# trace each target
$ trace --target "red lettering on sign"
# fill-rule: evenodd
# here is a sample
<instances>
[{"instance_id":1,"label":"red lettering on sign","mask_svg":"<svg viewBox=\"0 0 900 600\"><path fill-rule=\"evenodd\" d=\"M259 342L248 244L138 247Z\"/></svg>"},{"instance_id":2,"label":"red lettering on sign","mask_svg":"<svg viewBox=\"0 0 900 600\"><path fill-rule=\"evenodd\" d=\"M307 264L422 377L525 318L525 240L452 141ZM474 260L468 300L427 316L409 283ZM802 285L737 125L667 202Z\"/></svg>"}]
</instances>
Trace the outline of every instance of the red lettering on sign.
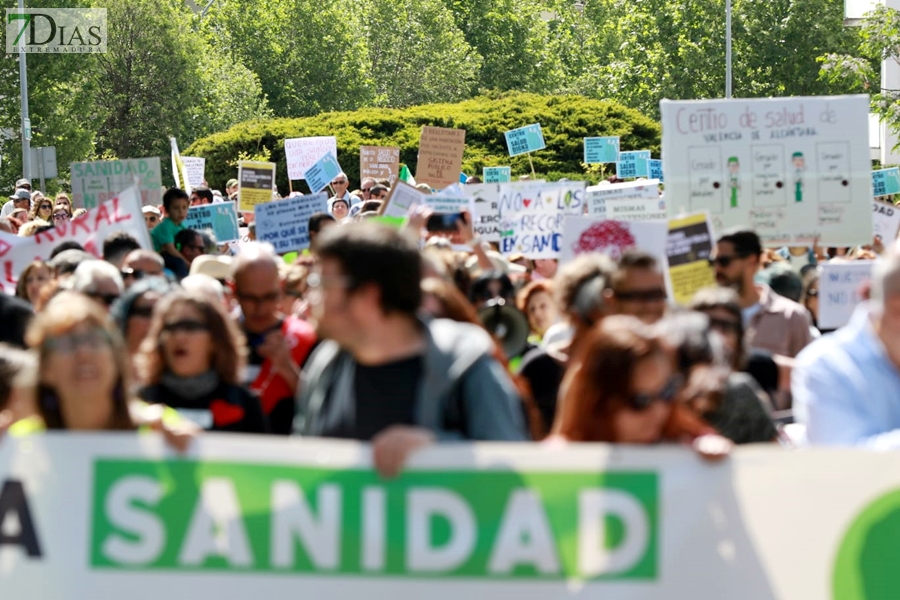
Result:
<instances>
[{"instance_id":1,"label":"red lettering on sign","mask_svg":"<svg viewBox=\"0 0 900 600\"><path fill-rule=\"evenodd\" d=\"M98 251L95 240L91 239L84 244L84 250L89 253L99 258L101 257L101 253Z\"/></svg>"},{"instance_id":2,"label":"red lettering on sign","mask_svg":"<svg viewBox=\"0 0 900 600\"><path fill-rule=\"evenodd\" d=\"M12 247L12 245L7 242L0 240L0 256L4 256Z\"/></svg>"},{"instance_id":3,"label":"red lettering on sign","mask_svg":"<svg viewBox=\"0 0 900 600\"><path fill-rule=\"evenodd\" d=\"M97 230L100 226L101 220L105 220L106 224L112 224L111 218L106 208L105 203L97 207L97 212L94 224L94 230Z\"/></svg>"},{"instance_id":4,"label":"red lettering on sign","mask_svg":"<svg viewBox=\"0 0 900 600\"><path fill-rule=\"evenodd\" d=\"M17 279L14 277L13 268L13 261L4 261L4 275L5 281L10 283L14 285L17 283Z\"/></svg>"},{"instance_id":5,"label":"red lettering on sign","mask_svg":"<svg viewBox=\"0 0 900 600\"><path fill-rule=\"evenodd\" d=\"M54 242L53 229L38 233L34 236L36 244L41 244L45 240L52 243Z\"/></svg>"},{"instance_id":6,"label":"red lettering on sign","mask_svg":"<svg viewBox=\"0 0 900 600\"><path fill-rule=\"evenodd\" d=\"M119 208L119 198L117 197L112 200L113 203L114 221L116 223L132 220L132 215L125 213L120 213Z\"/></svg>"},{"instance_id":7,"label":"red lettering on sign","mask_svg":"<svg viewBox=\"0 0 900 600\"><path fill-rule=\"evenodd\" d=\"M72 221L71 222L71 235L75 236L79 228L83 229L86 235L90 235L91 231L88 223L86 219L77 219Z\"/></svg>"}]
</instances>

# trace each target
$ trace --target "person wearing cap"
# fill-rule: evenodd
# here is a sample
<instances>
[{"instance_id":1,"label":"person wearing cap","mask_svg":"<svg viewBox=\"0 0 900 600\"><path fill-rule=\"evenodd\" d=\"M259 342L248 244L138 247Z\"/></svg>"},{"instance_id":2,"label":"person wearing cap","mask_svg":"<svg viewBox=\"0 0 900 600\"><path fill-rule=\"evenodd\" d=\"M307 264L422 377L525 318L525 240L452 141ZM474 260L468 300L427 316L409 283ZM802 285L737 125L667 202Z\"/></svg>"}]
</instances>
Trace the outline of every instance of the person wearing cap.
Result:
<instances>
[{"instance_id":1,"label":"person wearing cap","mask_svg":"<svg viewBox=\"0 0 900 600\"><path fill-rule=\"evenodd\" d=\"M10 216L15 209L23 209L27 212L30 211L31 205L31 193L29 190L22 188L18 188L9 198L11 199L0 210L0 217Z\"/></svg>"},{"instance_id":2,"label":"person wearing cap","mask_svg":"<svg viewBox=\"0 0 900 600\"><path fill-rule=\"evenodd\" d=\"M157 207L151 205L142 207L142 211L148 231L152 231L161 221L161 213Z\"/></svg>"},{"instance_id":3,"label":"person wearing cap","mask_svg":"<svg viewBox=\"0 0 900 600\"><path fill-rule=\"evenodd\" d=\"M17 180L15 185L16 189L25 189L31 192L32 190L32 186L31 181L25 178Z\"/></svg>"},{"instance_id":4,"label":"person wearing cap","mask_svg":"<svg viewBox=\"0 0 900 600\"><path fill-rule=\"evenodd\" d=\"M232 198L232 196L238 192L239 184L238 179L233 179L228 180L226 184L225 193L228 198Z\"/></svg>"}]
</instances>

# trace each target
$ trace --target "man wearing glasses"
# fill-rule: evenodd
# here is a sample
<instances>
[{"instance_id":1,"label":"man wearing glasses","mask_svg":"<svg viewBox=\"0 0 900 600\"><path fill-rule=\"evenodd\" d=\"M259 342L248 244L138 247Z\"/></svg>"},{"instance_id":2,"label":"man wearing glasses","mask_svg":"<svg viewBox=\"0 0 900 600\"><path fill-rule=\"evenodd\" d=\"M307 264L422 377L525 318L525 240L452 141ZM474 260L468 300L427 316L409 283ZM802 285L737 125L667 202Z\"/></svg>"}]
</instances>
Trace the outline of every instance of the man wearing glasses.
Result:
<instances>
[{"instance_id":1,"label":"man wearing glasses","mask_svg":"<svg viewBox=\"0 0 900 600\"><path fill-rule=\"evenodd\" d=\"M760 267L762 248L760 239L754 231L745 229L735 229L720 237L716 245L714 257L709 260L715 271L716 282L721 286L733 288L739 295L746 335L750 347L766 350L776 355L793 358L812 341L810 316L803 306L773 292L769 286L755 283L754 278Z\"/></svg>"},{"instance_id":2,"label":"man wearing glasses","mask_svg":"<svg viewBox=\"0 0 900 600\"><path fill-rule=\"evenodd\" d=\"M31 192L24 188L18 188L10 197L10 201L5 204L0 212L0 217L10 216L15 209L23 209L27 212L30 212L31 202Z\"/></svg>"},{"instance_id":3,"label":"man wearing glasses","mask_svg":"<svg viewBox=\"0 0 900 600\"><path fill-rule=\"evenodd\" d=\"M348 190L349 186L349 179L345 173L341 172L335 178L332 182L332 187L334 190L334 194L333 198L338 198L346 200L349 206L359 203L360 199L350 194Z\"/></svg>"}]
</instances>

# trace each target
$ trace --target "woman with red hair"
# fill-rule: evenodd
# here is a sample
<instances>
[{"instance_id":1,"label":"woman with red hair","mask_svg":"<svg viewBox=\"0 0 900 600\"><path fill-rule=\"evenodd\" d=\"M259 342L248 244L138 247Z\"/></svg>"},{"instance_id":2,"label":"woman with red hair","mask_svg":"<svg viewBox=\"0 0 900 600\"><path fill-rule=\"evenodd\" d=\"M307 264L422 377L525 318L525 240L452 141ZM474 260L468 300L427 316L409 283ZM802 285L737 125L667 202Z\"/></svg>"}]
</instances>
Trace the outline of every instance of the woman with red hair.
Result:
<instances>
[{"instance_id":1,"label":"woman with red hair","mask_svg":"<svg viewBox=\"0 0 900 600\"><path fill-rule=\"evenodd\" d=\"M690 442L702 456L712 459L724 457L730 451L731 443L720 435L686 406L677 402L683 383L672 356L648 327L635 318L618 316L605 318L585 339L578 356L566 374L565 392L556 421L555 434L570 441L652 444L660 442Z\"/></svg>"}]
</instances>

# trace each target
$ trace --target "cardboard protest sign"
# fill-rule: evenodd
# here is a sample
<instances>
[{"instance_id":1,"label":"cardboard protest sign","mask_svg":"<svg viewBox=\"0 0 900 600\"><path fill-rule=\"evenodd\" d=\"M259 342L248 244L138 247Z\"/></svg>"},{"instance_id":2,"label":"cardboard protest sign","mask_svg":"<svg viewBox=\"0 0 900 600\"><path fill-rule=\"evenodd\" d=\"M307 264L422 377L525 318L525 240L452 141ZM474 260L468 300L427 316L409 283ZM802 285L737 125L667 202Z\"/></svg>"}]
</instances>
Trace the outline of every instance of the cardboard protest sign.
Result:
<instances>
[{"instance_id":1,"label":"cardboard protest sign","mask_svg":"<svg viewBox=\"0 0 900 600\"><path fill-rule=\"evenodd\" d=\"M234 241L239 239L239 232L236 203L230 201L190 207L184 225L187 228L199 231L211 230L214 234L218 243Z\"/></svg>"},{"instance_id":2,"label":"cardboard protest sign","mask_svg":"<svg viewBox=\"0 0 900 600\"><path fill-rule=\"evenodd\" d=\"M871 196L872 185L868 140L868 96L858 96L687 101L663 101L661 105L663 126L663 154L667 179L666 194L670 213L708 211L716 231L737 226L753 228L765 244L770 247L812 245L818 235L824 245L847 246L872 242Z\"/></svg>"},{"instance_id":3,"label":"cardboard protest sign","mask_svg":"<svg viewBox=\"0 0 900 600\"><path fill-rule=\"evenodd\" d=\"M667 255L674 302L681 305L687 305L697 291L716 284L714 273L708 262L714 245L714 235L707 215L702 213L668 221Z\"/></svg>"},{"instance_id":4,"label":"cardboard protest sign","mask_svg":"<svg viewBox=\"0 0 900 600\"><path fill-rule=\"evenodd\" d=\"M667 264L666 246L667 242L668 226L666 222L628 222L602 219L592 216L565 217L559 260L562 264L581 254L595 252L607 255L614 260L618 260L623 252L629 248L636 247L653 255L658 260L664 272Z\"/></svg>"},{"instance_id":5,"label":"cardboard protest sign","mask_svg":"<svg viewBox=\"0 0 900 600\"><path fill-rule=\"evenodd\" d=\"M897 237L898 230L900 230L900 208L888 203L873 201L873 231L874 235L879 237L886 246Z\"/></svg>"},{"instance_id":6,"label":"cardboard protest sign","mask_svg":"<svg viewBox=\"0 0 900 600\"><path fill-rule=\"evenodd\" d=\"M131 186L74 220L60 222L53 228L30 237L24 237L0 232L0 287L7 293L14 294L18 276L34 260L48 260L52 251L62 242L75 241L82 245L86 251L101 259L103 242L111 233L124 232L134 237L143 248L152 250L153 246L141 212L141 205L137 188Z\"/></svg>"},{"instance_id":7,"label":"cardboard protest sign","mask_svg":"<svg viewBox=\"0 0 900 600\"><path fill-rule=\"evenodd\" d=\"M507 166L503 166L499 167L484 167L483 172L483 179L484 183L501 183L510 182L511 178L511 167Z\"/></svg>"},{"instance_id":8,"label":"cardboard protest sign","mask_svg":"<svg viewBox=\"0 0 900 600\"><path fill-rule=\"evenodd\" d=\"M386 179L390 180L392 176L397 177L399 172L400 147L365 146L360 146L360 180L369 177L376 179Z\"/></svg>"},{"instance_id":9,"label":"cardboard protest sign","mask_svg":"<svg viewBox=\"0 0 900 600\"><path fill-rule=\"evenodd\" d=\"M900 193L900 168L895 167L891 168L872 171L873 196L878 197L878 196L895 195Z\"/></svg>"},{"instance_id":10,"label":"cardboard protest sign","mask_svg":"<svg viewBox=\"0 0 900 600\"><path fill-rule=\"evenodd\" d=\"M342 172L337 160L333 154L328 153L321 158L304 172L304 178L313 193L319 192L323 190Z\"/></svg>"},{"instance_id":11,"label":"cardboard protest sign","mask_svg":"<svg viewBox=\"0 0 900 600\"><path fill-rule=\"evenodd\" d=\"M380 214L387 217L405 218L408 214L411 207L415 204L423 204L425 196L418 190L414 187L402 181L396 181L382 207Z\"/></svg>"},{"instance_id":12,"label":"cardboard protest sign","mask_svg":"<svg viewBox=\"0 0 900 600\"><path fill-rule=\"evenodd\" d=\"M500 242L500 232L499 185L486 183L464 186L463 191L472 201L471 206L473 218L474 234L489 242Z\"/></svg>"},{"instance_id":13,"label":"cardboard protest sign","mask_svg":"<svg viewBox=\"0 0 900 600\"><path fill-rule=\"evenodd\" d=\"M151 157L116 161L75 162L70 164L70 168L73 206L93 209L134 184L137 177L142 206L152 205L157 206L161 204L161 190L162 184L159 157Z\"/></svg>"},{"instance_id":14,"label":"cardboard protest sign","mask_svg":"<svg viewBox=\"0 0 900 600\"><path fill-rule=\"evenodd\" d=\"M665 204L660 208L659 182L650 179L616 184L603 183L599 185L588 187L586 193L587 212L592 215L615 219L634 220L665 219L667 214L660 215L660 209L665 213ZM630 205L616 204L615 208L611 207L610 201L628 199L633 201ZM637 218L629 218L635 214Z\"/></svg>"},{"instance_id":15,"label":"cardboard protest sign","mask_svg":"<svg viewBox=\"0 0 900 600\"><path fill-rule=\"evenodd\" d=\"M625 179L643 177L649 177L649 161L651 158L651 154L649 150L620 152L618 161L616 163L616 178Z\"/></svg>"},{"instance_id":16,"label":"cardboard protest sign","mask_svg":"<svg viewBox=\"0 0 900 600\"><path fill-rule=\"evenodd\" d=\"M238 200L239 210L252 212L255 206L272 201L274 186L276 164L267 162L239 161L238 176L239 185L238 194Z\"/></svg>"},{"instance_id":17,"label":"cardboard protest sign","mask_svg":"<svg viewBox=\"0 0 900 600\"><path fill-rule=\"evenodd\" d=\"M279 254L309 248L309 234L308 223L309 219L314 213L326 211L328 198L326 193L318 193L281 199L258 205L255 212L256 222L256 240L271 243Z\"/></svg>"},{"instance_id":18,"label":"cardboard protest sign","mask_svg":"<svg viewBox=\"0 0 900 600\"><path fill-rule=\"evenodd\" d=\"M501 252L506 255L521 253L529 258L557 258L561 250L562 225L566 215L578 215L583 214L585 182L564 182L548 183L527 181L505 184L500 184L500 210Z\"/></svg>"},{"instance_id":19,"label":"cardboard protest sign","mask_svg":"<svg viewBox=\"0 0 900 600\"><path fill-rule=\"evenodd\" d=\"M441 189L458 182L465 145L465 130L428 126L424 126L421 133L415 178L418 183L426 183L433 189Z\"/></svg>"},{"instance_id":20,"label":"cardboard protest sign","mask_svg":"<svg viewBox=\"0 0 900 600\"><path fill-rule=\"evenodd\" d=\"M194 157L182 156L181 159L187 176L188 182L192 188L195 187L202 186L205 175L205 158L199 157Z\"/></svg>"},{"instance_id":21,"label":"cardboard protest sign","mask_svg":"<svg viewBox=\"0 0 900 600\"><path fill-rule=\"evenodd\" d=\"M587 164L593 164L616 163L619 159L620 138L617 135L612 137L592 137L584 138L584 162Z\"/></svg>"},{"instance_id":22,"label":"cardboard protest sign","mask_svg":"<svg viewBox=\"0 0 900 600\"><path fill-rule=\"evenodd\" d=\"M871 272L873 261L862 261L842 262L828 261L821 265L821 273L819 281L819 312L817 321L820 329L835 329L847 324L855 308L862 300L860 293L862 285L871 278Z\"/></svg>"},{"instance_id":23,"label":"cardboard protest sign","mask_svg":"<svg viewBox=\"0 0 900 600\"><path fill-rule=\"evenodd\" d=\"M319 136L317 137L293 138L284 140L285 152L289 180L299 180L304 179L304 172L326 154L330 152L337 158L337 151L336 136Z\"/></svg>"},{"instance_id":24,"label":"cardboard protest sign","mask_svg":"<svg viewBox=\"0 0 900 600\"><path fill-rule=\"evenodd\" d=\"M540 124L532 124L505 132L505 138L510 156L516 156L542 149L546 147Z\"/></svg>"},{"instance_id":25,"label":"cardboard protest sign","mask_svg":"<svg viewBox=\"0 0 900 600\"><path fill-rule=\"evenodd\" d=\"M664 176L662 160L652 159L648 161L649 178L658 180L660 183L664 183Z\"/></svg>"}]
</instances>

